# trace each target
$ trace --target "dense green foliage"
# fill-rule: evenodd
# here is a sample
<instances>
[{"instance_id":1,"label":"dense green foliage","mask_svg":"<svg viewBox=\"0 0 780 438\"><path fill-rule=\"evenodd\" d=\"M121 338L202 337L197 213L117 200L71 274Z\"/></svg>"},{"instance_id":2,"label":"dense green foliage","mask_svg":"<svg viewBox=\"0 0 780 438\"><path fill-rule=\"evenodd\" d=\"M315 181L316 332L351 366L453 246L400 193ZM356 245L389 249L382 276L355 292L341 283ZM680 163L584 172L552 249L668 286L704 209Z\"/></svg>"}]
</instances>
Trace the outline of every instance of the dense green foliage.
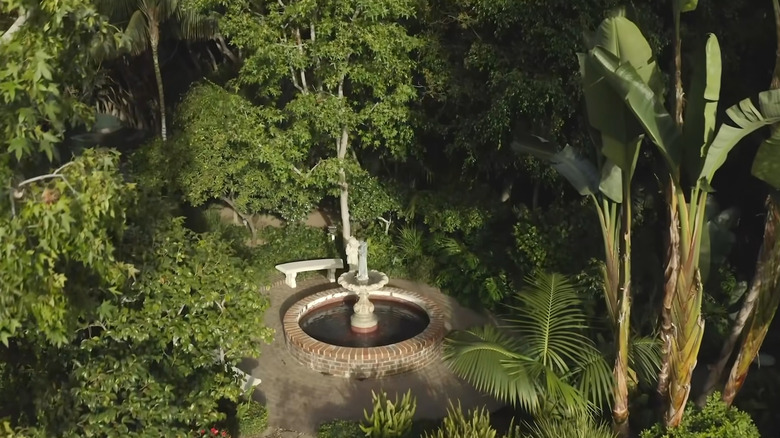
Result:
<instances>
[{"instance_id":1,"label":"dense green foliage","mask_svg":"<svg viewBox=\"0 0 780 438\"><path fill-rule=\"evenodd\" d=\"M110 433L114 436L162 436L220 420L217 404L222 399L235 400L240 394L240 378L230 369L244 357L258 354L258 342L270 339L271 332L262 328L261 315L267 304L257 293L258 278L246 264L234 256L229 246L212 235L197 235L168 213L170 207L145 193L133 194L132 186L122 182L115 170L116 154L89 152L62 171L67 179L31 184L28 198L19 199L12 222L1 227L9 237L19 236L14 227L35 222L42 229L39 237L28 236L27 242L47 251L23 265L9 265L1 271L8 284L18 284L19 296L37 300L3 308L14 312L5 318L20 322L3 350L2 400L16 400L9 414L15 426L31 426L30 434L66 436ZM27 279L24 283L12 282L11 273ZM116 222L115 229L104 225L108 219ZM247 325L258 328L247 332Z\"/></svg>"},{"instance_id":2,"label":"dense green foliage","mask_svg":"<svg viewBox=\"0 0 780 438\"><path fill-rule=\"evenodd\" d=\"M641 438L759 438L761 435L748 414L734 407L730 408L720 400L720 393L714 393L708 398L706 406L700 410L689 406L680 426L674 429L666 430L659 424L648 430L642 432Z\"/></svg>"}]
</instances>

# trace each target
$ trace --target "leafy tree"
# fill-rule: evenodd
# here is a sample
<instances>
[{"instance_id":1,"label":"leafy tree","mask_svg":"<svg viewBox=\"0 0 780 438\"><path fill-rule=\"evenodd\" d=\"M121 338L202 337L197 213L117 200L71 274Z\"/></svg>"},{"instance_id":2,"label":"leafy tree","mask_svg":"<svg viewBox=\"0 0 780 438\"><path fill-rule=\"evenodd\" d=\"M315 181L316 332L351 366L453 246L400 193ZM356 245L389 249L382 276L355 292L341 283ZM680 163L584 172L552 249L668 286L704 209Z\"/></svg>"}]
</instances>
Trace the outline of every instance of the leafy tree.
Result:
<instances>
[{"instance_id":1,"label":"leafy tree","mask_svg":"<svg viewBox=\"0 0 780 438\"><path fill-rule=\"evenodd\" d=\"M414 14L413 2L406 0L376 0L368 2L349 0L332 0L319 2L266 0L259 2L240 0L219 1L225 11L220 21L220 28L246 56L235 84L247 91L253 101L278 109L274 135L285 137L284 142L297 148L307 156L308 168L322 167L329 186L338 190L344 239L351 235L347 177L350 173L366 175L359 161L386 155L400 158L407 153L412 141L412 131L409 126L409 102L417 95L412 83L413 60L410 53L418 43L398 21ZM347 155L351 147L354 155Z\"/></svg>"},{"instance_id":2,"label":"leafy tree","mask_svg":"<svg viewBox=\"0 0 780 438\"><path fill-rule=\"evenodd\" d=\"M304 173L296 170L306 158L306 151L288 142L289 137L272 135L274 109L254 105L246 99L212 83L205 83L192 87L178 107L174 125L182 129L169 143L154 142L134 156L134 167L148 179L169 189L179 190L192 205L199 206L212 199L218 199L226 203L245 219L255 235L252 222L248 215L259 212L271 212L289 220L304 218L325 193L321 170ZM169 169L180 169L172 174Z\"/></svg>"},{"instance_id":3,"label":"leafy tree","mask_svg":"<svg viewBox=\"0 0 780 438\"><path fill-rule=\"evenodd\" d=\"M2 400L10 400L12 423L35 436L180 436L195 427L222 418L217 406L221 399L237 400L240 395L240 380L233 368L243 357L257 355L258 340L268 339L271 333L261 325L262 311L268 303L256 294L257 275L233 255L229 245L210 235L197 235L183 227L182 220L170 217L170 207L143 192L139 193L118 174L116 153L87 151L59 173L65 177L30 181L23 197L14 200L13 209L4 208L0 226L5 248L16 248L28 259L3 257L0 276L14 293L3 295L4 347L0 347ZM5 321L17 321L12 327Z\"/></svg>"},{"instance_id":4,"label":"leafy tree","mask_svg":"<svg viewBox=\"0 0 780 438\"><path fill-rule=\"evenodd\" d=\"M18 159L33 153L42 152L51 160L56 154L55 145L61 141L67 128L82 123L91 117L92 112L80 99L91 88L97 65L90 60L89 48L112 39L106 20L95 9L91 2L83 0L47 1L2 0L2 10L19 17L8 29L4 29L0 42L0 57L3 61L0 70L0 91L3 105L0 109L0 138L6 151Z\"/></svg>"}]
</instances>

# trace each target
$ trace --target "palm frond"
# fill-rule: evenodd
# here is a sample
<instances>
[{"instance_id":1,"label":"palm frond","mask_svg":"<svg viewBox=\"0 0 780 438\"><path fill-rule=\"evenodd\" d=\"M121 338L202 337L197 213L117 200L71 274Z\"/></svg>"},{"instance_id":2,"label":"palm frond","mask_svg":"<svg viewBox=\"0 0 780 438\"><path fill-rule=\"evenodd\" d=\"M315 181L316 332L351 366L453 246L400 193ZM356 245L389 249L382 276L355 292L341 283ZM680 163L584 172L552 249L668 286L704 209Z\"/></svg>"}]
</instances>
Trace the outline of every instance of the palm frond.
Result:
<instances>
[{"instance_id":1,"label":"palm frond","mask_svg":"<svg viewBox=\"0 0 780 438\"><path fill-rule=\"evenodd\" d=\"M149 47L149 24L146 15L138 9L132 15L128 23L123 32L120 45L123 50L135 55L142 53Z\"/></svg>"},{"instance_id":2,"label":"palm frond","mask_svg":"<svg viewBox=\"0 0 780 438\"><path fill-rule=\"evenodd\" d=\"M589 401L598 407L607 407L611 399L614 382L612 370L610 366L597 348L586 345L582 346L581 359L576 364L572 371L572 377L577 383L579 392Z\"/></svg>"},{"instance_id":3,"label":"palm frond","mask_svg":"<svg viewBox=\"0 0 780 438\"><path fill-rule=\"evenodd\" d=\"M190 9L184 9L179 8L175 14L176 19L172 28L175 38L182 40L197 41L213 39L218 35L218 23L215 18L202 14L197 11Z\"/></svg>"},{"instance_id":4,"label":"palm frond","mask_svg":"<svg viewBox=\"0 0 780 438\"><path fill-rule=\"evenodd\" d=\"M636 372L639 382L649 385L654 385L657 380L661 359L661 344L660 340L657 336L649 337L640 337L638 336L631 339L629 353L629 363L632 369Z\"/></svg>"},{"instance_id":5,"label":"palm frond","mask_svg":"<svg viewBox=\"0 0 780 438\"><path fill-rule=\"evenodd\" d=\"M522 305L509 307L515 310L515 317L507 320L507 328L515 330L522 336L526 345L525 351L527 355L554 369L563 375L569 371L569 363L578 361L582 346L592 343L583 335L582 330L586 325L587 319L581 307L581 301L573 284L561 274L539 272L526 279L527 286L516 295Z\"/></svg>"},{"instance_id":6,"label":"palm frond","mask_svg":"<svg viewBox=\"0 0 780 438\"><path fill-rule=\"evenodd\" d=\"M444 342L444 358L455 374L472 384L478 390L490 394L498 399L532 412L539 407L539 395L533 367L535 362L519 353L520 349L519 341L501 332L495 326L486 326L465 331L453 332Z\"/></svg>"}]
</instances>

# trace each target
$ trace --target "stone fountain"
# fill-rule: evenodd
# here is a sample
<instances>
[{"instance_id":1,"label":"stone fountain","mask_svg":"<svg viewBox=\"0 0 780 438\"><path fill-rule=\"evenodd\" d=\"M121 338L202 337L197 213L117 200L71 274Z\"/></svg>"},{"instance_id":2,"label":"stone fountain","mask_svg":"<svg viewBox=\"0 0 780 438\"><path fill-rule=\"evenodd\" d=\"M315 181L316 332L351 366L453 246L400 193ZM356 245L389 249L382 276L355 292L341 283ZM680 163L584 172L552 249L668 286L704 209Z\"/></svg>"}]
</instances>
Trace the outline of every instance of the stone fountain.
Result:
<instances>
[{"instance_id":1,"label":"stone fountain","mask_svg":"<svg viewBox=\"0 0 780 438\"><path fill-rule=\"evenodd\" d=\"M342 287L356 294L359 298L353 309L354 312L350 320L352 330L357 333L370 333L378 329L378 319L374 312L374 305L369 298L371 293L383 288L389 281L388 276L381 272L367 269L367 242L361 241L358 247L358 269L343 274L339 277L338 282Z\"/></svg>"},{"instance_id":2,"label":"stone fountain","mask_svg":"<svg viewBox=\"0 0 780 438\"><path fill-rule=\"evenodd\" d=\"M292 304L284 314L282 323L288 349L296 360L323 374L336 376L358 378L377 378L419 369L440 359L442 340L446 333L445 320L449 317L430 294L388 286L388 275L367 268L367 244L351 237L347 242L346 248L349 271L338 278L339 287L322 290L307 295Z\"/></svg>"}]
</instances>

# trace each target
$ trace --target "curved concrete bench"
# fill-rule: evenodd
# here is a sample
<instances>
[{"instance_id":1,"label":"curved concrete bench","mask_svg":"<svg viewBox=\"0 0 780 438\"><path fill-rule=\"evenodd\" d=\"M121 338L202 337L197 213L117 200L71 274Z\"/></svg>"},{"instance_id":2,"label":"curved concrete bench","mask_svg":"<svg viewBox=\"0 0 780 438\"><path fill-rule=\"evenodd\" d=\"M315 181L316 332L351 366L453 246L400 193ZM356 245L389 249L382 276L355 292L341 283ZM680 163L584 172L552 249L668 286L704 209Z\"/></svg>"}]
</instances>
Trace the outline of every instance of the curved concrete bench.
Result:
<instances>
[{"instance_id":1,"label":"curved concrete bench","mask_svg":"<svg viewBox=\"0 0 780 438\"><path fill-rule=\"evenodd\" d=\"M344 265L342 259L316 259L311 260L292 262L276 265L275 268L285 274L285 284L292 288L297 288L296 277L299 272L315 271L320 270L328 270L328 278L330 282L335 282L335 273L336 269L343 269Z\"/></svg>"}]
</instances>

